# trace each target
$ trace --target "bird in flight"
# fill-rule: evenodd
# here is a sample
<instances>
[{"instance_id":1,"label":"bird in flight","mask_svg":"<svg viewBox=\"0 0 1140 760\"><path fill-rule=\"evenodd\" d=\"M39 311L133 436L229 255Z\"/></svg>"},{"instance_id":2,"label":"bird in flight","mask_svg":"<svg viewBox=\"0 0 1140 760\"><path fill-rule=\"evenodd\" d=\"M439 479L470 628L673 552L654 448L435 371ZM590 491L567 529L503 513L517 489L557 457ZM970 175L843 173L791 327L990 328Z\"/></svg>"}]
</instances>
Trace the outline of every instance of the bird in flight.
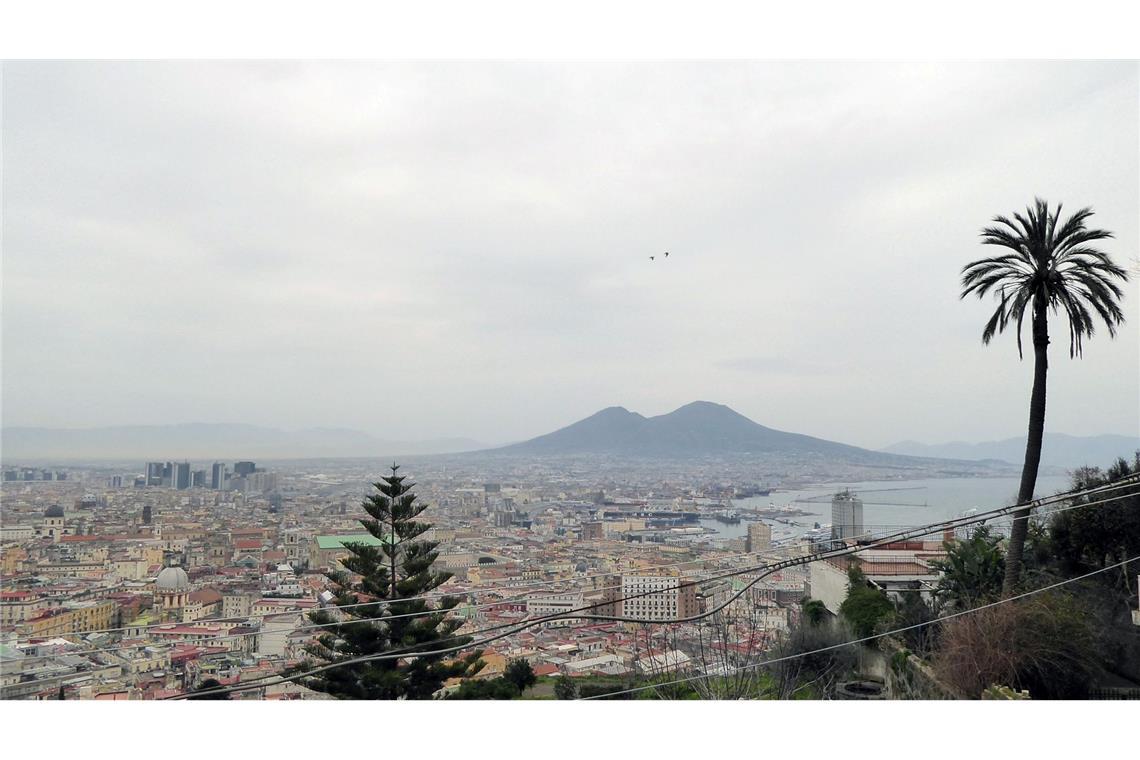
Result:
<instances>
[{"instance_id":1,"label":"bird in flight","mask_svg":"<svg viewBox=\"0 0 1140 760\"><path fill-rule=\"evenodd\" d=\"M650 261L655 260L655 256L649 256Z\"/></svg>"},{"instance_id":2,"label":"bird in flight","mask_svg":"<svg viewBox=\"0 0 1140 760\"><path fill-rule=\"evenodd\" d=\"M669 256L669 252L664 252L664 256L667 258Z\"/></svg>"}]
</instances>

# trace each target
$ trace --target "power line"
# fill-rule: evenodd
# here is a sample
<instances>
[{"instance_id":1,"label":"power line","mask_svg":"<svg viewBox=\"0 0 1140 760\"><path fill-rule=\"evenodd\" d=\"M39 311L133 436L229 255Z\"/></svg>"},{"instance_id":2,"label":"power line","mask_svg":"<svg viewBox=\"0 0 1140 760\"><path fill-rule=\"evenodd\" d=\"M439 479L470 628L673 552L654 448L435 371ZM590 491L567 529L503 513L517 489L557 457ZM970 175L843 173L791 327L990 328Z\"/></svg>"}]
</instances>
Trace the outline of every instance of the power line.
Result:
<instances>
[{"instance_id":1,"label":"power line","mask_svg":"<svg viewBox=\"0 0 1140 760\"><path fill-rule=\"evenodd\" d=\"M770 565L762 565L712 576L697 582L702 582L762 571L758 576L716 608L688 618L665 621L615 616L582 615L578 613L622 601L662 593L657 590L611 600L526 621L502 624L472 632L478 634L514 627L509 631L444 649L417 652L415 646L382 654L344 660L288 676L276 676L281 679L271 684L255 683L275 676L266 676L242 686L195 692L200 695L215 693L244 691L282 683L312 676L331 669L365 662L397 659L407 656L437 656L480 647L486 644L515 634L534 626L553 620L569 618L650 624L660 623L677 624L696 621L713 615L728 606L759 581L778 570L822 560L855 554L906 538L930 534L949 528L985 522L1009 511L1034 507L1033 503L1007 506L976 515L936 523L882 539L871 544L822 552ZM1128 494L1113 499L1074 505L1058 511L1104 503L1132 496ZM471 633L442 639L431 643L436 644L469 637ZM679 583L678 587L696 585L696 582ZM178 695L170 699L181 699L188 695ZM1136 480L1139 476L1130 476L1127 480Z\"/></svg>"},{"instance_id":2,"label":"power line","mask_svg":"<svg viewBox=\"0 0 1140 760\"><path fill-rule=\"evenodd\" d=\"M428 610L375 617L364 617L295 627L267 628L247 632L211 637L202 642L222 641L274 633L303 631L366 622L385 622L394 619L425 616L440 613L439 609ZM71 636L122 631L141 630L162 632L172 627L216 624L221 621L204 618L196 621L157 623L144 626L130 626L66 634ZM299 609L283 611L272 615L299 614L311 614L315 612L334 612L345 609L370 606L398 604L403 602L418 601L423 597L409 597L404 599L374 601L327 607L317 610ZM452 613L498 606L523 601L531 596L532 592L527 594L478 604L461 604L444 611ZM73 654L89 655L134 649L138 649L143 644L131 644L120 646L79 651ZM638 572L661 570L702 563L702 560L688 560L683 562L639 568ZM576 589L581 593L619 589L623 587L619 584L588 589ZM776 555L775 550L735 555L733 559L755 556ZM570 579L569 583L594 577L604 577L623 574L620 570L599 575ZM41 659L52 659L60 655L39 655L26 658L24 662ZM545 586L568 581L545 581Z\"/></svg>"},{"instance_id":3,"label":"power line","mask_svg":"<svg viewBox=\"0 0 1140 760\"><path fill-rule=\"evenodd\" d=\"M623 572L620 568L616 570L585 575L567 579L534 581L529 583L445 592L436 592L394 600L387 599L332 606L321 609L335 610L427 600L497 593L531 587L552 587L556 584L571 584L596 578L605 578ZM1088 489L1075 489L1039 499L1022 506L1033 508L1066 500L1076 495L1087 495L1107 492L1133 486L1133 480L1140 481L1140 476L1128 476L1112 483ZM108 633L157 629L173 625L172 623L155 623L142 626L124 626L65 634L70 635ZM799 541L759 552L734 554L732 559L771 554L801 546L813 546L819 542ZM655 565L645 568L626 568L637 572L664 570L703 563L698 558L674 563ZM459 605L454 609L474 609L508 603L521 600L509 598L483 604ZM432 610L422 612L388 616L372 620L420 616L432 614ZM602 591L621 586L593 588L587 591ZM1013 508L1008 506L990 511L997 512ZM181 625L190 625L198 621L191 621ZM292 612L284 609L280 614ZM899 526L909 531L909 526ZM215 622L203 618L203 622ZM300 610L303 614L309 610ZM252 633L243 635L258 635Z\"/></svg>"},{"instance_id":4,"label":"power line","mask_svg":"<svg viewBox=\"0 0 1140 760\"><path fill-rule=\"evenodd\" d=\"M664 622L675 623L690 622L717 612L739 597L763 578L779 570L807 562L793 561L789 564L786 560L774 566L765 564L682 582L676 588L692 586L704 582L742 575L770 568L733 595L724 605L698 617L665 621L623 617L573 614L638 598L660 594L663 590L655 590L618 598L528 621L516 621L478 630L475 634L489 632L511 626L521 626L520 631L537 624L551 620L574 617L582 619L609 622L656 623ZM939 532L946 529L1002 518L1018 519L1004 512L1023 509L1028 505L1010 505L985 512L906 530L877 540L873 543L857 547L858 552L874 548L908 537L912 538ZM364 622L381 622L399 617L414 617L440 613L438 609L374 618L361 618L304 626L262 630L212 637L203 640L199 645L208 645L204 642L221 641L273 633L289 633ZM1045 497L1029 504L1030 509L1036 504L1054 503L1071 498L1071 494L1085 495L1106 492L1130 486L1134 480L1140 480L1140 475L1133 475L1104 486ZM1045 516L1081 507L1097 505L1131 497L1135 494L1127 494L1117 497L1050 510L1038 516ZM808 562L855 553L851 551L834 550L806 556ZM76 652L82 656L139 648L138 644ZM328 609L332 610L379 604L391 604L416 600L423 597L410 597L405 600L388 600L347 605ZM25 660L53 659L59 655L40 655ZM508 603L501 600L487 605L467 606L463 609ZM669 566L656 566L642 571L655 571ZM591 590L621 589L620 585ZM441 641L456 640L463 636L455 636ZM421 651L420 656L437 653ZM691 560L678 565L694 564ZM408 653L397 651L392 655ZM386 656L377 659L392 659Z\"/></svg>"},{"instance_id":5,"label":"power line","mask_svg":"<svg viewBox=\"0 0 1140 760\"><path fill-rule=\"evenodd\" d=\"M811 651L799 653L738 667L736 671L768 666L874 640L941 623L955 618L1019 600L1030 596L1055 589L1140 560L1138 556L1090 572L1083 575L1057 582L1053 584L972 608L945 615L934 620L922 622L861 638L819 648ZM585 700L599 699L710 678L706 673L666 682L641 686L589 697L579 698Z\"/></svg>"}]
</instances>

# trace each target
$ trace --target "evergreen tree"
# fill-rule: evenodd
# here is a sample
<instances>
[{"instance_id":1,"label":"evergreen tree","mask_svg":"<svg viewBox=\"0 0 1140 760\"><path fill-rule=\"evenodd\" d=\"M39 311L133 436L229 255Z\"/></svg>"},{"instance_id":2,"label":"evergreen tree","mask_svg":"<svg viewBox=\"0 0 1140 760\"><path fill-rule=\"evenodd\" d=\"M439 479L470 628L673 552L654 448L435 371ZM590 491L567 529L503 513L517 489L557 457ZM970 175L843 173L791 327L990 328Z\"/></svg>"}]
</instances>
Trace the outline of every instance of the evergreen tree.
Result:
<instances>
[{"instance_id":1,"label":"evergreen tree","mask_svg":"<svg viewBox=\"0 0 1140 760\"><path fill-rule=\"evenodd\" d=\"M804 620L813 626L818 626L823 622L829 612L822 601L805 597L801 602Z\"/></svg>"},{"instance_id":2,"label":"evergreen tree","mask_svg":"<svg viewBox=\"0 0 1140 760\"><path fill-rule=\"evenodd\" d=\"M537 682L537 678L530 664L527 660L520 658L510 660L504 672L504 678L516 686L520 694Z\"/></svg>"},{"instance_id":3,"label":"evergreen tree","mask_svg":"<svg viewBox=\"0 0 1140 760\"><path fill-rule=\"evenodd\" d=\"M306 650L312 656L301 667L302 672L321 666L371 656L408 652L408 657L359 662L331 668L300 679L306 687L344 699L430 699L448 678L473 676L482 666L479 653L418 655L414 653L468 645L472 637L451 635L463 622L447 615L460 602L458 596L427 600L420 597L447 582L452 573L432 571L438 542L415 540L432 526L415 520L427 507L410 492L414 485L397 474L399 467L393 463L391 474L373 485L377 492L366 496L362 505L368 516L359 522L376 541L344 543L351 555L340 561L344 569L327 572L338 608L376 600L375 604L311 613L313 623L330 624Z\"/></svg>"},{"instance_id":4,"label":"evergreen tree","mask_svg":"<svg viewBox=\"0 0 1140 760\"><path fill-rule=\"evenodd\" d=\"M873 635L880 623L890 618L894 612L894 608L886 595L880 590L871 586L860 568L853 564L848 571L848 593L845 601L841 604L840 611L844 618L848 620L857 636L863 638Z\"/></svg>"},{"instance_id":5,"label":"evergreen tree","mask_svg":"<svg viewBox=\"0 0 1140 760\"><path fill-rule=\"evenodd\" d=\"M1140 554L1140 484L1101 495L1080 496L1076 503L1085 503L1111 496L1116 500L1087 509L1079 509L1053 514L1047 527L1051 551L1065 574L1074 574L1122 562ZM1071 474L1073 489L1091 489L1136 474L1140 474L1140 451L1136 451L1131 462L1121 457L1103 473L1098 467L1081 467ZM1118 571L1100 577L1101 581L1117 584L1126 596L1134 599L1136 570L1128 563Z\"/></svg>"}]
</instances>

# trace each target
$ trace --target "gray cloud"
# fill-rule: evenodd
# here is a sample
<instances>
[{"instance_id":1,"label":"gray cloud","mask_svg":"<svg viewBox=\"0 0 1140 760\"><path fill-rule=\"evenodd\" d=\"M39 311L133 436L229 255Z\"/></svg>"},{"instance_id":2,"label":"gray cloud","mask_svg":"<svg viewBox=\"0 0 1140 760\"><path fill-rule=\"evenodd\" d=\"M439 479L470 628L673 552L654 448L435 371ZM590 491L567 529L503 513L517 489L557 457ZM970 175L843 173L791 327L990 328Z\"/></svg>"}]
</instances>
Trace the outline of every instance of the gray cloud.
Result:
<instances>
[{"instance_id":1,"label":"gray cloud","mask_svg":"<svg viewBox=\"0 0 1140 760\"><path fill-rule=\"evenodd\" d=\"M1037 195L1097 209L1096 222L1117 232L1109 249L1122 263L1138 253L1138 71L1133 63L879 64L823 63L504 64L8 63L4 66L3 423L52 426L234 421L283 427L344 426L402 439L464 435L487 440L524 439L616 403L653 415L700 397L726 403L764 424L872 446L899 440L993 439L1018 434L1024 426L1031 366L1017 361L1011 338L983 348L978 340L989 304L957 301L957 270L980 250L976 232L993 214L1013 211ZM1079 363L1057 355L1051 366L1049 429L1072 433L1135 432L1139 414L1137 284L1132 282L1125 303L1134 320L1114 342L1098 334Z\"/></svg>"}]
</instances>

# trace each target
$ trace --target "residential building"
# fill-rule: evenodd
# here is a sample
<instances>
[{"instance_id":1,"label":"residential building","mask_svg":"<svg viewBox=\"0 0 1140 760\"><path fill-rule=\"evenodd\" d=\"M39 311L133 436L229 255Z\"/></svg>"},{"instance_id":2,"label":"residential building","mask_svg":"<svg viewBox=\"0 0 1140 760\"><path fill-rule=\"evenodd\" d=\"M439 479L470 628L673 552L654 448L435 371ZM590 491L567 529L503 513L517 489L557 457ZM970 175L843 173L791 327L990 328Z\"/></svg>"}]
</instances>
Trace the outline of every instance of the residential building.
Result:
<instances>
[{"instance_id":1,"label":"residential building","mask_svg":"<svg viewBox=\"0 0 1140 760\"><path fill-rule=\"evenodd\" d=\"M698 607L695 583L687 582L678 574L623 574L621 584L622 616L657 621L666 621L689 617L697 614Z\"/></svg>"}]
</instances>

